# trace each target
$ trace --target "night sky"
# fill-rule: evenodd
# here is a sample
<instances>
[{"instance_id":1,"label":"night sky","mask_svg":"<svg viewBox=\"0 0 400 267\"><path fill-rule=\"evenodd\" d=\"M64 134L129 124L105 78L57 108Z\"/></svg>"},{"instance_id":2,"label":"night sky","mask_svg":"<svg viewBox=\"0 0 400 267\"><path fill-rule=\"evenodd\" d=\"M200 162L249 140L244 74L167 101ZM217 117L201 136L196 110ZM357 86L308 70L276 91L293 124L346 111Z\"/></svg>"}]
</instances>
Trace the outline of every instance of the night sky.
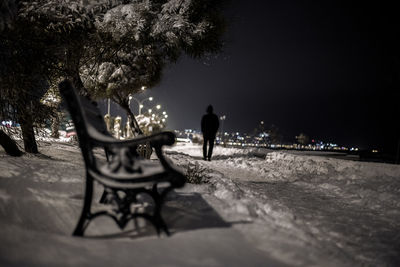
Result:
<instances>
[{"instance_id":1,"label":"night sky","mask_svg":"<svg viewBox=\"0 0 400 267\"><path fill-rule=\"evenodd\" d=\"M145 93L142 97L153 95L169 114L168 129L199 129L201 118L208 104L212 104L217 115L226 115L224 131L252 132L262 119L267 127L273 124L279 128L287 141L294 141L294 136L302 132L315 139L347 145L374 148L385 147L391 149L397 146L399 117L398 107L399 97L399 74L400 69L399 52L400 26L399 17L394 6L386 6L377 2L373 5L348 1L256 1L232 0L226 10L228 25L224 50L221 54L201 60L195 60L185 57L166 69L161 84Z\"/></svg>"}]
</instances>

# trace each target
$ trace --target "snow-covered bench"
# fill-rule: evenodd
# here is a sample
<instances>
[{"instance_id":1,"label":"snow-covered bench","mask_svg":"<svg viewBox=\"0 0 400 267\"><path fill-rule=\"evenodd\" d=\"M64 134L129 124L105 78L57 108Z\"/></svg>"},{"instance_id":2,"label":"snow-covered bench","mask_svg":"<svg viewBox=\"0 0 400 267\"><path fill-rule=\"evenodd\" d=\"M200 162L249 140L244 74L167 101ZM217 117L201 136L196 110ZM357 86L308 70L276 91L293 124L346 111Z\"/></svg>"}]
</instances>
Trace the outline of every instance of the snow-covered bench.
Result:
<instances>
[{"instance_id":1,"label":"snow-covered bench","mask_svg":"<svg viewBox=\"0 0 400 267\"><path fill-rule=\"evenodd\" d=\"M112 218L122 230L129 221L138 217L143 217L151 222L156 228L158 235L162 230L168 235L169 231L161 216L161 208L166 194L174 188L182 187L186 180L183 174L165 159L162 153L162 145L172 145L175 141L175 135L170 132L162 132L151 136L139 137L134 139L121 141L116 139L109 134L104 121L98 109L97 104L86 97L79 96L75 89L69 81L65 80L59 84L60 93L65 101L76 128L79 143L86 167L86 185L83 210L73 235L82 237L90 221L99 216L107 216ZM94 181L104 186L104 192L99 203L114 205L116 208L111 209L104 206L104 210L92 212L92 205ZM138 202L137 196L144 193L152 197L153 206L153 212L139 212L134 208ZM140 157L136 151L137 145L149 143L154 149L159 160L151 160ZM104 148L109 155L106 163L100 164L92 152L95 147Z\"/></svg>"}]
</instances>

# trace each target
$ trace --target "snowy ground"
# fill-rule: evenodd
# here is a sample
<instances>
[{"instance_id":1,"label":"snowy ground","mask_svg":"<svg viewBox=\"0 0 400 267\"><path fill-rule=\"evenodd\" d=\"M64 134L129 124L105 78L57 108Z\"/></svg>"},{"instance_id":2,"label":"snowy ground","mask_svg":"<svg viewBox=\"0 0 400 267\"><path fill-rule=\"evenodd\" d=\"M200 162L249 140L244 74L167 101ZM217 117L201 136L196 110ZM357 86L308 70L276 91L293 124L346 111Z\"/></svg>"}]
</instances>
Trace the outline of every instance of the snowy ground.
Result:
<instances>
[{"instance_id":1,"label":"snowy ground","mask_svg":"<svg viewBox=\"0 0 400 267\"><path fill-rule=\"evenodd\" d=\"M213 162L201 161L201 148L189 145L175 147L171 152L176 152L171 156L179 164L187 160L198 159L200 165L209 171L212 194L227 206L215 208L229 220L230 216L252 221L248 224L236 226L250 242L273 257L291 265L317 265L326 266L329 262L338 265L399 266L400 259L400 166L378 163L359 162L332 158L325 154L324 157L268 151L232 149L217 147ZM266 155L260 158L260 152Z\"/></svg>"},{"instance_id":2,"label":"snowy ground","mask_svg":"<svg viewBox=\"0 0 400 267\"><path fill-rule=\"evenodd\" d=\"M167 148L166 153L176 164L186 168L189 164L198 166L203 172L208 183L199 185L188 184L182 189L171 194L164 211L164 216L173 233L171 237L158 238L150 226L121 235L98 238L75 238L70 235L81 212L84 168L79 150L76 146L66 143L43 142L40 148L42 154L38 156L25 155L20 158L10 158L0 149L0 266L142 266L146 265L159 266L399 266L400 259L400 166L378 163L359 162L332 158L263 150L226 148L216 147L213 161L208 162L201 160L201 147L189 144ZM98 220L88 228L94 235L118 231L107 221Z\"/></svg>"}]
</instances>

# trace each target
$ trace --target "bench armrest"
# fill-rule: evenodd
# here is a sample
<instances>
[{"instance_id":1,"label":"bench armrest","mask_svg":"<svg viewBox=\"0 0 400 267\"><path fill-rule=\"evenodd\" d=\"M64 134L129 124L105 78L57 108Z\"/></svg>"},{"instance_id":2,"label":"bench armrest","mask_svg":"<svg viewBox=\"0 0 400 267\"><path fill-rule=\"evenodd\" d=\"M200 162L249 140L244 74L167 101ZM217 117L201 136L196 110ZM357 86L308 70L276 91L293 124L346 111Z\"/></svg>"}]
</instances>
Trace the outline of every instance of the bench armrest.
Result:
<instances>
[{"instance_id":1,"label":"bench armrest","mask_svg":"<svg viewBox=\"0 0 400 267\"><path fill-rule=\"evenodd\" d=\"M175 134L172 132L163 132L148 136L143 136L132 139L126 140L119 140L114 138L110 136L105 135L99 132L93 127L88 127L88 133L91 137L91 141L97 146L106 146L110 148L113 147L128 147L146 143L150 142L151 146L156 147L160 147L163 145L167 145L172 146L175 142Z\"/></svg>"}]
</instances>

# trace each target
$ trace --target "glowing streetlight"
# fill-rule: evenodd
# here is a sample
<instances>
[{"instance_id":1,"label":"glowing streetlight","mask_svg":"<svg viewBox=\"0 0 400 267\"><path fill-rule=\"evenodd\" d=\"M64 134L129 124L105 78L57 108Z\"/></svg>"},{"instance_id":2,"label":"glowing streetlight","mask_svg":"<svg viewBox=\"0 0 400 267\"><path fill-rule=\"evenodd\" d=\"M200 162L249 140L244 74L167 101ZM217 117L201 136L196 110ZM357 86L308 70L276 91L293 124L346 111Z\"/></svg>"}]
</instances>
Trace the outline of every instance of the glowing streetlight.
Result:
<instances>
[{"instance_id":1,"label":"glowing streetlight","mask_svg":"<svg viewBox=\"0 0 400 267\"><path fill-rule=\"evenodd\" d=\"M222 134L221 138L221 141L224 142L223 128L225 119L226 119L226 115L222 115L224 116L220 116L221 124L221 136Z\"/></svg>"},{"instance_id":2,"label":"glowing streetlight","mask_svg":"<svg viewBox=\"0 0 400 267\"><path fill-rule=\"evenodd\" d=\"M140 101L131 95L129 95L129 100L128 104L130 107L130 102L132 99L136 101L138 105L139 109L138 114L141 115L141 111L144 106L144 104L143 106L144 101L148 100L149 101L153 101L153 97L149 97L144 99ZM142 90L146 89L143 85Z\"/></svg>"},{"instance_id":3,"label":"glowing streetlight","mask_svg":"<svg viewBox=\"0 0 400 267\"><path fill-rule=\"evenodd\" d=\"M159 104L157 104L153 106L149 109L155 110L158 109L156 110L160 110L162 106Z\"/></svg>"}]
</instances>

